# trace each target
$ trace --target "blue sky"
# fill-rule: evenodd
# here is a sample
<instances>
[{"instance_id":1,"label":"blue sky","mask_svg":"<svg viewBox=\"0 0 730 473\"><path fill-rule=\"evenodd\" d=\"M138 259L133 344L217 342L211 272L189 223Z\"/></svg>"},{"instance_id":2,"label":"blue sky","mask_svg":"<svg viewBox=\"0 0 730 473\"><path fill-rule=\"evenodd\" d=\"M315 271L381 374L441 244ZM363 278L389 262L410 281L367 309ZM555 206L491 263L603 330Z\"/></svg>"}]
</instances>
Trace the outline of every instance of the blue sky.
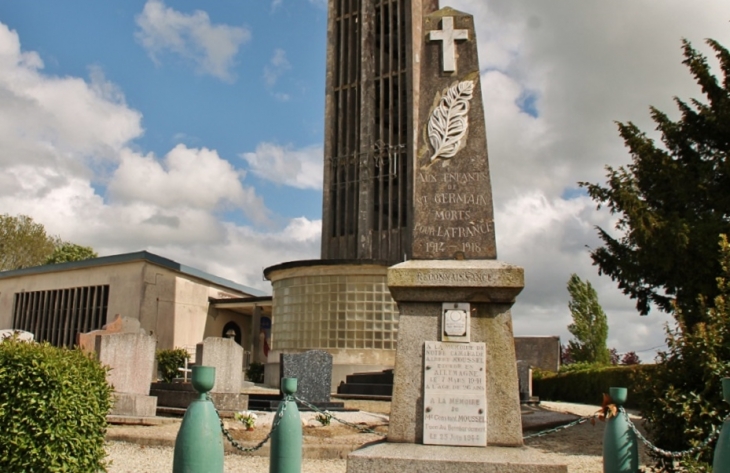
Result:
<instances>
[{"instance_id":1,"label":"blue sky","mask_svg":"<svg viewBox=\"0 0 730 473\"><path fill-rule=\"evenodd\" d=\"M326 22L325 0L222 0L214 2L143 0L73 1L29 0L0 2L0 213L29 215L63 239L94 247L101 255L146 250L259 289L270 290L261 269L280 262L318 257L320 241ZM517 335L558 335L569 340L566 284L572 272L592 282L609 319L609 344L622 352L663 345L663 325L672 319L655 311L647 317L638 317L633 302L621 294L612 280L599 276L586 250L599 244L594 227L612 228L616 217L596 211L594 203L576 186L577 181L604 182L606 165L619 166L630 162L614 122L631 120L654 137L649 105L677 116L672 97L701 98L701 93L681 62L681 38L686 38L707 54L703 39L711 37L730 47L730 3L725 0L687 0L589 2L578 0L452 0L450 6L475 16L484 97L499 260L525 267L526 287L512 310Z\"/></svg>"},{"instance_id":2,"label":"blue sky","mask_svg":"<svg viewBox=\"0 0 730 473\"><path fill-rule=\"evenodd\" d=\"M299 149L312 145L321 146L323 131L326 19L326 10L321 3L302 1L279 3L260 0L209 2L202 11L200 2L176 1L172 3L136 1L77 1L70 12L67 2L45 1L0 3L0 21L20 33L23 49L36 51L43 60L45 75L89 78L93 71L100 73L123 93L127 106L141 113L144 132L128 144L133 148L163 156L176 144L215 149L221 157L244 169L248 168L240 154L254 151L261 142ZM316 217L321 213L321 193L278 185L252 174L246 178L264 194L275 193L277 198L265 200L271 211L284 219L304 215ZM226 28L220 35L229 40L232 49L226 58L206 65L198 41L191 39L193 26L179 25L186 20L192 25ZM229 211L226 216L240 223L246 222L245 217ZM153 10L169 17L152 19ZM178 38L186 43L181 47L172 43Z\"/></svg>"}]
</instances>

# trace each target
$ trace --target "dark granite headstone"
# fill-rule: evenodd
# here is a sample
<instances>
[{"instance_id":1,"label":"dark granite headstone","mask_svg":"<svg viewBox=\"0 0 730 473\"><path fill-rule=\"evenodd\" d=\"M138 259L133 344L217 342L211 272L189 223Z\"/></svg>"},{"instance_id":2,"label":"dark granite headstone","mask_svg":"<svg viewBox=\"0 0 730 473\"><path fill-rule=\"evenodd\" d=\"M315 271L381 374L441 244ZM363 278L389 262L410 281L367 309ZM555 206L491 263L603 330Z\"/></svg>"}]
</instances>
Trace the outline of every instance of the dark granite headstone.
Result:
<instances>
[{"instance_id":1,"label":"dark granite headstone","mask_svg":"<svg viewBox=\"0 0 730 473\"><path fill-rule=\"evenodd\" d=\"M313 403L324 402L330 402L333 356L327 352L316 350L312 350L298 354L281 354L280 358L281 376L285 378L297 378L297 396Z\"/></svg>"}]
</instances>

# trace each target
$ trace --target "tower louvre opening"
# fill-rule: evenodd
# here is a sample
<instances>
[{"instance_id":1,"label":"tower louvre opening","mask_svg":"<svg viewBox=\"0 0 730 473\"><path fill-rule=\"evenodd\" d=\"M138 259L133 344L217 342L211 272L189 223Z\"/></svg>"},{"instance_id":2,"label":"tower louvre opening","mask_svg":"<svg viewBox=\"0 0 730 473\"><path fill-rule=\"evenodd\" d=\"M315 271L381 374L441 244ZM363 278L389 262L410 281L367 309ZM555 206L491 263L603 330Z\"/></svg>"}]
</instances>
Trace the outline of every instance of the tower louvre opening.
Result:
<instances>
[{"instance_id":1,"label":"tower louvre opening","mask_svg":"<svg viewBox=\"0 0 730 473\"><path fill-rule=\"evenodd\" d=\"M408 189L412 173L409 125L414 117L409 105L413 87L408 67L412 60L413 39L409 20L412 12L427 13L435 9L434 2L420 2L412 0L330 0L326 106L325 169L323 208L322 259L351 259L384 261L391 264L401 261L408 252L408 223L411 206Z\"/></svg>"}]
</instances>

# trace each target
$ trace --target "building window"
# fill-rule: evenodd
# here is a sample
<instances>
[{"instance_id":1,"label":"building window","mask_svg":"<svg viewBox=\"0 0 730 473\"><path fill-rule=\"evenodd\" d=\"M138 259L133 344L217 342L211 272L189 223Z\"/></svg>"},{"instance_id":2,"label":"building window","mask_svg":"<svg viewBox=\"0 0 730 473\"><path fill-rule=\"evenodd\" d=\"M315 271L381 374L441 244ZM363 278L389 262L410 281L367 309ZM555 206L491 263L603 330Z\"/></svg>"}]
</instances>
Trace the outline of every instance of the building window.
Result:
<instances>
[{"instance_id":1,"label":"building window","mask_svg":"<svg viewBox=\"0 0 730 473\"><path fill-rule=\"evenodd\" d=\"M13 329L34 333L36 342L48 342L52 345L70 347L75 345L77 341L77 334L100 329L105 324L107 316L109 292L109 285L92 286L53 290L16 293L14 297L13 320Z\"/></svg>"}]
</instances>

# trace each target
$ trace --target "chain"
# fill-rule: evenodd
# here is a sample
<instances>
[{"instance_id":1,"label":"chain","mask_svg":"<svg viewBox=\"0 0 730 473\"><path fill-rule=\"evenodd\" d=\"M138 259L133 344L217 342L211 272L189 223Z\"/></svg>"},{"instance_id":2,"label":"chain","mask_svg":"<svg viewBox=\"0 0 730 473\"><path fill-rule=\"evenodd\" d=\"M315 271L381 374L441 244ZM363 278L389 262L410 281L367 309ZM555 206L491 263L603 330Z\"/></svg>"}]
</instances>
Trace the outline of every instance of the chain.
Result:
<instances>
[{"instance_id":1,"label":"chain","mask_svg":"<svg viewBox=\"0 0 730 473\"><path fill-rule=\"evenodd\" d=\"M364 433L370 433L385 437L387 435L373 430L367 427L364 427L338 418L328 411L324 411L320 409L316 406L303 399L298 397L295 395L292 397L297 401L316 412L335 420L342 424L358 430Z\"/></svg>"},{"instance_id":2,"label":"chain","mask_svg":"<svg viewBox=\"0 0 730 473\"><path fill-rule=\"evenodd\" d=\"M692 448L683 451L675 452L664 450L652 444L649 440L645 438L630 419L624 408L620 405L619 410L624 417L633 432L642 442L648 449L657 454L664 457L676 459L697 453L708 446L711 442L715 440L719 434L720 430L714 426L710 435L700 444ZM582 417L570 423L523 437L524 440L540 437L555 433L583 423L598 416L598 413L590 417ZM730 414L726 419L730 419Z\"/></svg>"},{"instance_id":3,"label":"chain","mask_svg":"<svg viewBox=\"0 0 730 473\"><path fill-rule=\"evenodd\" d=\"M697 453L708 446L718 436L720 431L716 426L712 426L712 431L708 437L700 444L692 448L677 452L673 452L662 449L654 445L640 433L634 424L631 420L623 407L619 407L620 412L625 418L633 432L644 444L648 448L653 452L661 456L675 459L690 455ZM730 419L730 414L725 420Z\"/></svg>"},{"instance_id":4,"label":"chain","mask_svg":"<svg viewBox=\"0 0 730 473\"><path fill-rule=\"evenodd\" d=\"M290 395L286 395L280 405L282 410L276 412L272 424L271 429L261 442L252 447L247 447L236 441L225 427L224 423L217 409L214 404L210 395L206 393L206 397L212 403L219 420L222 433L231 444L235 448L240 451L248 453L256 451L260 449L270 440L271 436L280 423L286 409L287 401L294 401Z\"/></svg>"},{"instance_id":5,"label":"chain","mask_svg":"<svg viewBox=\"0 0 730 473\"><path fill-rule=\"evenodd\" d=\"M218 410L213 403L210 394L206 393L206 397L212 404L219 419L221 430L228 441L237 449L243 452L254 452L263 447L270 439L272 434L276 429L284 415L288 401L290 402L297 401L316 412L345 425L365 433L375 434L383 437L387 435L369 428L340 419L327 411L323 411L313 404L295 395L286 395L282 401L281 408L274 416L271 429L262 441L252 447L246 447L234 439L226 428ZM703 442L696 446L686 450L675 452L668 451L655 446L649 440L645 438L630 419L628 414L623 407L619 405L619 410L636 436L648 449L657 454L664 457L676 459L697 453L708 446L719 435L720 431L716 426L712 426L712 432ZM554 433L582 424L597 417L598 413L588 417L581 417L570 423L525 436L523 440L542 437ZM730 420L730 414L725 420Z\"/></svg>"},{"instance_id":6,"label":"chain","mask_svg":"<svg viewBox=\"0 0 730 473\"><path fill-rule=\"evenodd\" d=\"M523 441L524 440L541 437L567 429L571 427L579 425L597 417L597 413L592 416L588 417L581 417L572 422L560 426L536 433L528 435L523 437Z\"/></svg>"}]
</instances>

